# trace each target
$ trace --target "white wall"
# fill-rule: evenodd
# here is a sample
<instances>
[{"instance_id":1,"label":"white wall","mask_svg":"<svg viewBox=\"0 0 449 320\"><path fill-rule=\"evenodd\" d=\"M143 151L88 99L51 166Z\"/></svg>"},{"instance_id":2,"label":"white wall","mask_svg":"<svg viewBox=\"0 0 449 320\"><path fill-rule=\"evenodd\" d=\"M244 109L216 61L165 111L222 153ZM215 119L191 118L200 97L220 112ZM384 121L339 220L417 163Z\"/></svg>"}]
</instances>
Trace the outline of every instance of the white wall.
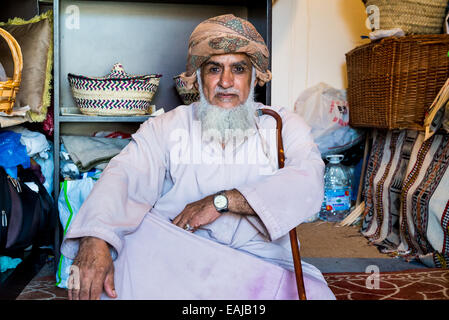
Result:
<instances>
[{"instance_id":1,"label":"white wall","mask_svg":"<svg viewBox=\"0 0 449 320\"><path fill-rule=\"evenodd\" d=\"M367 35L370 31L365 27L366 15L364 5L361 0L273 0L273 16L272 31L273 35L272 50L272 69L273 73L272 90L272 104L285 107L293 111L294 103L302 91L319 83L324 82L338 89L346 89L347 83L345 54L355 47L368 42L361 39L361 35Z\"/></svg>"}]
</instances>

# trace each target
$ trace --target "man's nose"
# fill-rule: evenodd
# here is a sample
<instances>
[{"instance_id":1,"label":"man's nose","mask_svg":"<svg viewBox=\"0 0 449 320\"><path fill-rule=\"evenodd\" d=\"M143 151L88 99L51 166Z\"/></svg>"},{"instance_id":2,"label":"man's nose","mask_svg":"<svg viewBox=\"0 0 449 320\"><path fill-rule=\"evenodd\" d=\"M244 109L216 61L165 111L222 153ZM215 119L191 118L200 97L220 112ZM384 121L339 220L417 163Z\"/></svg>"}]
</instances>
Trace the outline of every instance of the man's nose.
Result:
<instances>
[{"instance_id":1,"label":"man's nose","mask_svg":"<svg viewBox=\"0 0 449 320\"><path fill-rule=\"evenodd\" d=\"M225 89L233 87L233 75L231 71L232 70L225 69L222 73L220 77L220 81L219 83L220 87L224 88Z\"/></svg>"}]
</instances>

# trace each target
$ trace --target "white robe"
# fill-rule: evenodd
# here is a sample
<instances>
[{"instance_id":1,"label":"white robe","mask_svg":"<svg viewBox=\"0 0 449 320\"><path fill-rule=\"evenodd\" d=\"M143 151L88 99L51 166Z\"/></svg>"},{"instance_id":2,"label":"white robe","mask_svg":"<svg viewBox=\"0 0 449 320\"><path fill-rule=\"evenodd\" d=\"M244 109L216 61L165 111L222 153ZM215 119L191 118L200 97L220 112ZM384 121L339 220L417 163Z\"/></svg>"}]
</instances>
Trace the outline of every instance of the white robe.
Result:
<instances>
[{"instance_id":1,"label":"white robe","mask_svg":"<svg viewBox=\"0 0 449 320\"><path fill-rule=\"evenodd\" d=\"M201 136L200 122L195 117L195 104L180 107L143 123L127 147L117 156L112 159L73 221L62 243L61 250L66 257L73 259L78 251L78 237L94 236L105 240L113 247L111 251L115 266L115 283L119 298L128 299L293 299L297 297L290 243L288 232L318 211L323 198L323 178L324 164L307 125L299 116L282 108L259 106L277 111L283 119L283 142L286 159L284 168L277 170L276 120L266 115L256 118L258 131L243 142L222 149L217 143L204 141ZM188 204L220 191L238 189L258 215L254 216L225 213L215 221L191 234L170 223ZM335 299L320 271L311 265L302 262L308 298ZM209 275L204 278L204 267ZM210 290L221 286L222 290Z\"/></svg>"}]
</instances>

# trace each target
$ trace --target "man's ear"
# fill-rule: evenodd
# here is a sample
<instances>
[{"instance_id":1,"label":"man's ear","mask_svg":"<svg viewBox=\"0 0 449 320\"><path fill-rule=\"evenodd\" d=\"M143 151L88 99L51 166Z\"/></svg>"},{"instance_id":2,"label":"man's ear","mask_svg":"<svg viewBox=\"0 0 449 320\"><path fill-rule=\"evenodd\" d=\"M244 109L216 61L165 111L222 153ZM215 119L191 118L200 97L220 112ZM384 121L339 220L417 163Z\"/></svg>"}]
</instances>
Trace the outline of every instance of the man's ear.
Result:
<instances>
[{"instance_id":1,"label":"man's ear","mask_svg":"<svg viewBox=\"0 0 449 320\"><path fill-rule=\"evenodd\" d=\"M195 81L194 86L196 90L199 90L199 86L198 81Z\"/></svg>"}]
</instances>

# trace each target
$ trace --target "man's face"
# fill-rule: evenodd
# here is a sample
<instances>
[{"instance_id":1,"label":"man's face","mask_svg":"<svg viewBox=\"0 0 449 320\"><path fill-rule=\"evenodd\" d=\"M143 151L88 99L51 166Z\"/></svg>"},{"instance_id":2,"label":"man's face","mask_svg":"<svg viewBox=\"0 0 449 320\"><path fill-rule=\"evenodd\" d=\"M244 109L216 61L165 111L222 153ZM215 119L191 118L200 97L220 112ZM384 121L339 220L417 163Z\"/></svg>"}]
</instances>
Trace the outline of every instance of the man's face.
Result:
<instances>
[{"instance_id":1,"label":"man's face","mask_svg":"<svg viewBox=\"0 0 449 320\"><path fill-rule=\"evenodd\" d=\"M248 97L250 91L251 85L252 65L250 60L246 54L242 53L230 54L214 55L206 62L201 67L201 78L204 95L209 103L227 109L233 108L245 102Z\"/></svg>"}]
</instances>

